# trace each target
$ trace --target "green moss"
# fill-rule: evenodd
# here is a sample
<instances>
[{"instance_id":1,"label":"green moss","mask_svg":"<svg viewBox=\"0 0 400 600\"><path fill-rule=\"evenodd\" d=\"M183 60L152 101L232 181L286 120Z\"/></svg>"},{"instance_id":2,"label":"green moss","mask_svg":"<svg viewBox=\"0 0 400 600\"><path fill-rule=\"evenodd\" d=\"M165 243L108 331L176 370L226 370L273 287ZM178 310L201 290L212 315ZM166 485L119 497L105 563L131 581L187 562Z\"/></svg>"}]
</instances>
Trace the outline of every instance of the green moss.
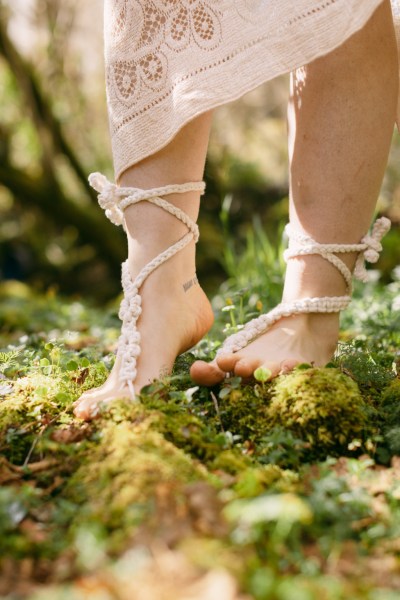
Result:
<instances>
[{"instance_id":1,"label":"green moss","mask_svg":"<svg viewBox=\"0 0 400 600\"><path fill-rule=\"evenodd\" d=\"M103 362L96 362L85 367L77 369L77 370L69 374L69 383L71 391L73 391L77 397L79 396L84 392L100 386L105 382L109 374L109 373Z\"/></svg>"},{"instance_id":2,"label":"green moss","mask_svg":"<svg viewBox=\"0 0 400 600\"><path fill-rule=\"evenodd\" d=\"M241 454L235 449L231 450L220 451L213 462L211 463L210 468L213 470L221 470L231 474L235 474L243 472L247 469L251 468L252 463L251 459Z\"/></svg>"},{"instance_id":3,"label":"green moss","mask_svg":"<svg viewBox=\"0 0 400 600\"><path fill-rule=\"evenodd\" d=\"M29 555L35 555L36 546L35 541L24 535L19 531L19 525L32 509L37 508L39 501L39 495L38 490L27 484L17 488L3 487L0 488L0 572L1 570L1 559L6 556L15 556L19 558Z\"/></svg>"},{"instance_id":4,"label":"green moss","mask_svg":"<svg viewBox=\"0 0 400 600\"><path fill-rule=\"evenodd\" d=\"M212 462L219 454L223 448L226 440L219 433L195 416L190 413L188 407L183 406L172 412L170 407L167 412L160 414L157 428L165 437L168 440L195 458L199 459L207 463Z\"/></svg>"},{"instance_id":5,"label":"green moss","mask_svg":"<svg viewBox=\"0 0 400 600\"><path fill-rule=\"evenodd\" d=\"M220 407L221 419L225 430L228 430L235 434L240 436L242 441L249 440L253 442L257 442L263 437L270 426L270 419L268 409L268 405L271 395L271 385L257 386L246 386L239 389L234 389L220 400Z\"/></svg>"},{"instance_id":6,"label":"green moss","mask_svg":"<svg viewBox=\"0 0 400 600\"><path fill-rule=\"evenodd\" d=\"M153 430L154 417L141 411L140 407L135 407L136 423L127 420L115 422L112 418L102 423L101 439L96 447L92 448L88 460L76 472L69 481L64 497L82 506L74 520L74 528L79 527L82 523L100 522L112 536L110 544L118 543L119 532L123 531L125 541L129 535L144 519L149 520L156 516L160 499L166 496L175 503L183 502L184 487L191 482L206 478L206 470L193 462L187 455L165 439L162 434ZM162 515L158 513L159 525L162 526Z\"/></svg>"},{"instance_id":7,"label":"green moss","mask_svg":"<svg viewBox=\"0 0 400 600\"><path fill-rule=\"evenodd\" d=\"M268 415L271 425L285 427L297 437L306 441L309 447L309 456L322 457L327 454L338 455L346 451L350 442L354 439L364 439L372 432L372 427L367 418L368 408L361 395L357 384L351 379L336 369L328 368L312 368L304 370L299 369L290 374L280 377L275 384L272 400L268 407Z\"/></svg>"},{"instance_id":8,"label":"green moss","mask_svg":"<svg viewBox=\"0 0 400 600\"><path fill-rule=\"evenodd\" d=\"M391 455L400 456L400 426L399 426L388 429L385 433L385 440L388 446Z\"/></svg>"},{"instance_id":9,"label":"green moss","mask_svg":"<svg viewBox=\"0 0 400 600\"><path fill-rule=\"evenodd\" d=\"M136 427L141 423L145 423L146 427L161 434L168 441L194 459L199 460L211 470L222 470L234 474L250 466L253 462L251 458L244 456L241 447L231 447L232 441L232 436L218 430L214 427L212 419L209 423L192 413L192 407L185 401L180 398L167 396L163 387L161 396L157 393L152 396L141 395L142 404L137 404L121 401L112 405L107 414L112 416L113 422L129 422Z\"/></svg>"},{"instance_id":10,"label":"green moss","mask_svg":"<svg viewBox=\"0 0 400 600\"><path fill-rule=\"evenodd\" d=\"M383 463L388 463L392 455L400 455L400 379L395 379L390 385L386 387L380 398L378 407L381 426L384 438L385 446L377 449Z\"/></svg>"},{"instance_id":11,"label":"green moss","mask_svg":"<svg viewBox=\"0 0 400 600\"><path fill-rule=\"evenodd\" d=\"M298 474L292 471L283 469L276 465L267 465L262 467L250 468L240 473L234 488L236 493L239 498L254 497L269 491L273 490L281 492L294 492L299 478Z\"/></svg>"},{"instance_id":12,"label":"green moss","mask_svg":"<svg viewBox=\"0 0 400 600\"><path fill-rule=\"evenodd\" d=\"M172 443L187 454L208 464L213 462L227 444L224 435L215 429L212 422L205 422L192 412L192 408L184 398L169 395L165 387L161 387L154 395L141 395L142 405L133 405L129 403L119 403L112 408L113 418L120 420L128 420L134 423L142 419L151 419L151 427L164 436L166 440Z\"/></svg>"},{"instance_id":13,"label":"green moss","mask_svg":"<svg viewBox=\"0 0 400 600\"><path fill-rule=\"evenodd\" d=\"M386 427L391 427L400 426L400 380L396 379L387 387L381 397L380 406L380 414L384 421Z\"/></svg>"},{"instance_id":14,"label":"green moss","mask_svg":"<svg viewBox=\"0 0 400 600\"><path fill-rule=\"evenodd\" d=\"M70 401L68 394L65 394L65 386L61 378L36 373L19 379L13 383L13 392L0 400L0 439L5 455L11 462L19 464L24 460L36 436L47 428L49 424L58 420L72 421L72 417L68 413L66 406Z\"/></svg>"}]
</instances>

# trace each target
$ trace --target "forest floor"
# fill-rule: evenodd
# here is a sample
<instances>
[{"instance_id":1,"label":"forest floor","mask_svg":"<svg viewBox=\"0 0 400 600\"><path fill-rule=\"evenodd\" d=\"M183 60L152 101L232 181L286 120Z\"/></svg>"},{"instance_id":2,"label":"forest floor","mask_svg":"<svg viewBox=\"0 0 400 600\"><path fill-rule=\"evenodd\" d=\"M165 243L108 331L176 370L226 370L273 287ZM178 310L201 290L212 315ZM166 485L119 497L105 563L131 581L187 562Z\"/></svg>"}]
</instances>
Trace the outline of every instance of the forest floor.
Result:
<instances>
[{"instance_id":1,"label":"forest floor","mask_svg":"<svg viewBox=\"0 0 400 600\"><path fill-rule=\"evenodd\" d=\"M261 381L245 386L236 377L213 389L195 387L186 373L194 358L211 358L223 337L273 300L274 280L267 282L253 282L251 294L238 280L226 283L214 301L217 317L213 331L197 348L178 359L174 375L147 387L136 404L119 401L104 409L97 420L88 424L73 417L72 403L84 390L102 383L112 365L119 326L116 303L103 312L79 300L63 300L51 291L39 296L22 284L8 281L0 288L0 486L0 597L9 599L54 600L219 600L342 600L394 600L400 597L400 289L399 281L384 287L374 283L360 290L343 319L343 337L335 360L322 370L305 365L271 383Z\"/></svg>"}]
</instances>

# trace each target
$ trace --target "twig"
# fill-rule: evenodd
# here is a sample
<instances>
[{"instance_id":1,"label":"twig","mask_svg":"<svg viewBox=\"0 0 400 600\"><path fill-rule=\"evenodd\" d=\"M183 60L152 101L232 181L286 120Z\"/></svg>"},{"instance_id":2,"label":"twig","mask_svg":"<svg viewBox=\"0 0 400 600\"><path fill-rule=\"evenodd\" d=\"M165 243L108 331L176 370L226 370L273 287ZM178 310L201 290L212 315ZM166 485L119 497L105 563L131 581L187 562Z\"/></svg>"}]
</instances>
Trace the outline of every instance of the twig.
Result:
<instances>
[{"instance_id":1,"label":"twig","mask_svg":"<svg viewBox=\"0 0 400 600\"><path fill-rule=\"evenodd\" d=\"M220 409L219 408L218 401L214 393L212 392L210 392L211 397L213 401L216 412L217 415L219 420L222 432L225 433L225 429L224 429L221 417Z\"/></svg>"}]
</instances>

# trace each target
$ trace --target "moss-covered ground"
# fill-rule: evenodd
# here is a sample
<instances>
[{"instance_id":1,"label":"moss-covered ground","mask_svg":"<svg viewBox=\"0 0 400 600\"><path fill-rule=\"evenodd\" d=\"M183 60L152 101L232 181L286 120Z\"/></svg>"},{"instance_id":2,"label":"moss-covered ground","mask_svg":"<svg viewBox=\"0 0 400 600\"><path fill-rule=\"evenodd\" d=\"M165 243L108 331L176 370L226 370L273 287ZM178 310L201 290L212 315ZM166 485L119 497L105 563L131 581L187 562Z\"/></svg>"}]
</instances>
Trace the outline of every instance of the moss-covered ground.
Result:
<instances>
[{"instance_id":1,"label":"moss-covered ground","mask_svg":"<svg viewBox=\"0 0 400 600\"><path fill-rule=\"evenodd\" d=\"M62 301L51 292L38 296L24 286L13 282L1 285L0 315L0 597L9 599L28 598L35 600L216 600L253 599L260 600L394 600L400 597L400 380L398 376L400 339L400 284L366 286L343 318L343 339L334 361L321 370L303 364L295 372L270 383L261 380L249 386L234 378L211 390L194 387L186 373L194 357L212 357L225 331L236 329L245 318L264 309L266 302L255 281L251 293L228 283L215 300L217 322L212 334L193 351L179 358L174 375L145 389L137 404L122 401L105 408L97 421L87 424L74 418L71 405L83 390L101 384L112 365L119 324L115 304L100 312L79 301Z\"/></svg>"}]
</instances>

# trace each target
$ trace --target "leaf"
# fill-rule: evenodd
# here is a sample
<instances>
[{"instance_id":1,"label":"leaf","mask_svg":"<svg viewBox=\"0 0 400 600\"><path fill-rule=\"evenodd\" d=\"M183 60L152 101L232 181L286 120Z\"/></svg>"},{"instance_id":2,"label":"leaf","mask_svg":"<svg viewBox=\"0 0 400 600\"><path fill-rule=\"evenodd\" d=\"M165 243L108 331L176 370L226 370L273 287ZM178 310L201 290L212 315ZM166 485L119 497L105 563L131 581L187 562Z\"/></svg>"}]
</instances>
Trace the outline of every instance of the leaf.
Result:
<instances>
[{"instance_id":1,"label":"leaf","mask_svg":"<svg viewBox=\"0 0 400 600\"><path fill-rule=\"evenodd\" d=\"M82 385L85 381L87 377L89 374L89 368L83 368L85 369L81 369L79 374L77 377L73 378L73 381L79 385Z\"/></svg>"},{"instance_id":2,"label":"leaf","mask_svg":"<svg viewBox=\"0 0 400 600\"><path fill-rule=\"evenodd\" d=\"M230 394L232 390L230 386L225 386L227 387L222 388L219 393L218 395L221 400L225 398Z\"/></svg>"},{"instance_id":3,"label":"leaf","mask_svg":"<svg viewBox=\"0 0 400 600\"><path fill-rule=\"evenodd\" d=\"M253 375L256 380L257 381L263 383L269 381L272 375L271 371L265 367L260 367L255 370Z\"/></svg>"},{"instance_id":4,"label":"leaf","mask_svg":"<svg viewBox=\"0 0 400 600\"><path fill-rule=\"evenodd\" d=\"M16 358L20 355L20 351L18 350L16 351L4 352L0 352L0 373L4 372L7 369L17 364Z\"/></svg>"},{"instance_id":5,"label":"leaf","mask_svg":"<svg viewBox=\"0 0 400 600\"><path fill-rule=\"evenodd\" d=\"M78 368L78 364L76 361L72 360L71 360L67 363L66 368L69 371L76 371Z\"/></svg>"},{"instance_id":6,"label":"leaf","mask_svg":"<svg viewBox=\"0 0 400 600\"><path fill-rule=\"evenodd\" d=\"M253 525L270 521L279 521L293 523L298 522L307 524L313 520L313 514L310 507L303 499L296 495L291 493L267 495L257 497L248 501L236 500L226 507L224 512L228 519L232 521L238 521L243 525Z\"/></svg>"}]
</instances>

